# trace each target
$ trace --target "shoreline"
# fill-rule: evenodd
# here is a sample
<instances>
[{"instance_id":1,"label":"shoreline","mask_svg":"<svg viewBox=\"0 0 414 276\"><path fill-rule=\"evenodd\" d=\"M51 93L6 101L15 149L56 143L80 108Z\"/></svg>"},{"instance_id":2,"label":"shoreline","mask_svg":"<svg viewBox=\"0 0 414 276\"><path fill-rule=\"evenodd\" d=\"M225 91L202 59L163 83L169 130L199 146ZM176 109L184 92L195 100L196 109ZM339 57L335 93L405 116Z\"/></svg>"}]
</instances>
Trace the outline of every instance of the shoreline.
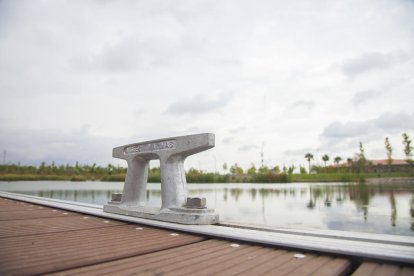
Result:
<instances>
[{"instance_id":1,"label":"shoreline","mask_svg":"<svg viewBox=\"0 0 414 276\"><path fill-rule=\"evenodd\" d=\"M404 184L414 184L414 177L386 177L380 178L376 177L378 178L366 178L365 181L366 184L376 184L374 185L383 184L393 184L398 182L399 184L403 183Z\"/></svg>"},{"instance_id":2,"label":"shoreline","mask_svg":"<svg viewBox=\"0 0 414 276\"><path fill-rule=\"evenodd\" d=\"M286 183L311 183L348 182L359 182L367 184L373 184L377 185L381 184L385 184L389 185L394 183L413 184L414 186L414 176L392 176L372 177L366 176L354 177L350 177L346 179L342 179L334 177L330 178L323 175L319 178L314 176L311 178L302 177L298 176L289 177L288 181L284 182L280 181L270 182L251 181L254 180L246 178L240 179L230 177L224 181L217 181L223 179L210 179L213 181L196 181L200 179L187 179L187 183L254 183L277 183L281 184ZM83 182L87 181L108 182L123 182L125 178L118 177L111 179L100 179L92 178L92 179L76 176L78 177L73 177L50 175L43 175L39 176L33 175L9 175L0 175L0 181L8 182L25 181L64 181ZM159 183L158 179L149 179L148 183Z\"/></svg>"}]
</instances>

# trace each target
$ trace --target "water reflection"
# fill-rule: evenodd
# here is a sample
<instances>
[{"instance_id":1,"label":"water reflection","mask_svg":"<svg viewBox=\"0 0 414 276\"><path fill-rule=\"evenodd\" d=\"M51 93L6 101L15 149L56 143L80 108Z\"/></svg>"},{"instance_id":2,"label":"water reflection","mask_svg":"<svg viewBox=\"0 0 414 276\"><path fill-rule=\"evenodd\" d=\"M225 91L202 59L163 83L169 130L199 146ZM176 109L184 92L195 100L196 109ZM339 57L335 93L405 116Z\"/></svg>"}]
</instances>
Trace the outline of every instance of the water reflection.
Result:
<instances>
[{"instance_id":1,"label":"water reflection","mask_svg":"<svg viewBox=\"0 0 414 276\"><path fill-rule=\"evenodd\" d=\"M305 184L189 184L189 196L206 197L208 206L217 210L223 220L227 221L283 227L316 228L409 235L414 235L414 185L388 185L344 184L340 183L318 184ZM49 182L35 182L29 184L25 182L8 183L0 182L0 189L39 196L97 204L105 204L114 192L122 192L122 183L111 183L93 182L79 184L75 183ZM147 196L147 205L154 206L161 206L161 195L160 184L148 184Z\"/></svg>"},{"instance_id":2,"label":"water reflection","mask_svg":"<svg viewBox=\"0 0 414 276\"><path fill-rule=\"evenodd\" d=\"M112 192L122 192L122 190L113 191L107 190L109 191L95 190L84 190L80 191L76 190L48 190L44 191L10 191L13 192L20 193L37 196L42 197L60 199L70 201L82 202L96 204L105 204L111 196Z\"/></svg>"},{"instance_id":3,"label":"water reflection","mask_svg":"<svg viewBox=\"0 0 414 276\"><path fill-rule=\"evenodd\" d=\"M411 198L410 203L410 208L411 224L411 230L414 231L414 194Z\"/></svg>"},{"instance_id":4,"label":"water reflection","mask_svg":"<svg viewBox=\"0 0 414 276\"><path fill-rule=\"evenodd\" d=\"M191 193L208 197L211 191L222 193L222 203L215 202L215 208L220 211L221 216L228 220L280 226L316 227L321 228L395 234L414 235L414 187L406 184L381 185L347 184L335 183L337 184L290 184L279 185L235 184L211 188L210 191L205 189L197 189L196 185L192 186Z\"/></svg>"},{"instance_id":5,"label":"water reflection","mask_svg":"<svg viewBox=\"0 0 414 276\"><path fill-rule=\"evenodd\" d=\"M230 189L230 194L235 200L237 202L239 198L243 193L243 190L240 188L232 188L234 189ZM200 190L199 192L201 192Z\"/></svg>"},{"instance_id":6,"label":"water reflection","mask_svg":"<svg viewBox=\"0 0 414 276\"><path fill-rule=\"evenodd\" d=\"M394 228L396 225L397 211L396 207L396 203L394 193L392 190L389 195L390 202L391 208L391 224Z\"/></svg>"}]
</instances>

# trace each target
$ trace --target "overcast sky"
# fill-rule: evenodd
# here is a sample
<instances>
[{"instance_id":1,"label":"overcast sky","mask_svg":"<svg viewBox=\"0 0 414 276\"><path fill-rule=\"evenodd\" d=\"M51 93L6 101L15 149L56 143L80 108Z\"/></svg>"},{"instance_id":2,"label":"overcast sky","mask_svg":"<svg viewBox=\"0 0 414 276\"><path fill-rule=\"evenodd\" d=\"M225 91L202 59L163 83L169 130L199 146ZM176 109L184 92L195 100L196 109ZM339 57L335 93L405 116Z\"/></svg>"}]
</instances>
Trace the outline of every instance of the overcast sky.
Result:
<instances>
[{"instance_id":1,"label":"overcast sky","mask_svg":"<svg viewBox=\"0 0 414 276\"><path fill-rule=\"evenodd\" d=\"M111 158L112 148L124 144L180 135L208 132L216 133L216 148L187 159L186 168L194 167L209 171L219 170L224 162L231 164L237 162L246 169L252 162L259 166L262 147L265 165L306 165L305 154L310 151L321 164L321 155L353 157L362 140L368 159L385 159L384 138L388 136L394 149L394 159L403 158L401 133L405 132L414 138L414 1L405 0L277 1L195 1L3 1L0 5L0 146L7 163L38 164L42 161L64 164L76 162L105 165L109 163L125 165L124 161Z\"/></svg>"}]
</instances>

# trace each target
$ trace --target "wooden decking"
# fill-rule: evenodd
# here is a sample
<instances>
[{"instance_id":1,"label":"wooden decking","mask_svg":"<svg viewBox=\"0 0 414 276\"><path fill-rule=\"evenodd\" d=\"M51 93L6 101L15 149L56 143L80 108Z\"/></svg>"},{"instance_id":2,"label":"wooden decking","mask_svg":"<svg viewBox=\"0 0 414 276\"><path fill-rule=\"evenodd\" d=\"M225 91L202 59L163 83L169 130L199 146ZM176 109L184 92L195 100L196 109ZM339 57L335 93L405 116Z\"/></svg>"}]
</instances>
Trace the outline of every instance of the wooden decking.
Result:
<instances>
[{"instance_id":1,"label":"wooden decking","mask_svg":"<svg viewBox=\"0 0 414 276\"><path fill-rule=\"evenodd\" d=\"M414 275L414 269L410 267L366 262L361 264L346 258L303 252L224 240L214 239L204 236L189 234L101 218L4 198L0 198L0 275L22 275L45 274L70 275L129 275L133 274L144 275L284 275L374 275ZM298 253L304 254L304 258L294 257Z\"/></svg>"}]
</instances>

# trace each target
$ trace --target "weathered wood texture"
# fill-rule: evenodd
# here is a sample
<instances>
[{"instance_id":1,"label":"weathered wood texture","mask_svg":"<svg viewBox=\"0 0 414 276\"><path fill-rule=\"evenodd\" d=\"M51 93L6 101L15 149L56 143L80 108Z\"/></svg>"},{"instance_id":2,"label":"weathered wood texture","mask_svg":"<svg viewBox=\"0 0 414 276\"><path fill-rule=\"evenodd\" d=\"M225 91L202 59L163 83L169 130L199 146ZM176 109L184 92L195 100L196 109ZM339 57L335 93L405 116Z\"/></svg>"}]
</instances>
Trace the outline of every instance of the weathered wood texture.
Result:
<instances>
[{"instance_id":1,"label":"weathered wood texture","mask_svg":"<svg viewBox=\"0 0 414 276\"><path fill-rule=\"evenodd\" d=\"M297 259L293 257L296 252L266 248L250 245L241 245L238 247L232 247L232 243L227 241L212 240L208 240L203 242L163 251L87 267L66 271L59 274L70 275L100 275L105 274L128 275L134 274L143 275L243 275L342 275L347 272L349 265L348 260L342 260L338 263L332 266L330 265L337 260L333 258L308 255L302 259Z\"/></svg>"},{"instance_id":2,"label":"weathered wood texture","mask_svg":"<svg viewBox=\"0 0 414 276\"><path fill-rule=\"evenodd\" d=\"M104 274L121 275L129 275L133 274L146 275L164 274L169 275L187 275L191 274L202 275L350 275L352 266L351 261L344 258L305 253L305 258L296 258L295 254L300 252L215 239L167 230L100 218L63 210L56 209L0 198L0 275L22 275L45 274L70 275L100 275ZM412 268L391 266L372 263L365 263L355 271L355 275L408 275L413 273Z\"/></svg>"},{"instance_id":3,"label":"weathered wood texture","mask_svg":"<svg viewBox=\"0 0 414 276\"><path fill-rule=\"evenodd\" d=\"M127 224L116 221L85 216L81 214L71 213L61 210L54 211L50 208L44 207L40 212L38 206L32 210L20 211L11 211L7 213L16 215L14 221L11 215L7 216L7 221L3 220L0 225L0 275L18 275L41 274L130 257L181 246L205 240L204 237L181 233L177 236L168 231L145 227L141 227L137 225ZM10 200L10 206L14 206L20 210L21 206ZM45 218L45 212L49 213L49 218ZM39 212L43 213L39 219ZM29 214L34 215L31 219Z\"/></svg>"},{"instance_id":4,"label":"weathered wood texture","mask_svg":"<svg viewBox=\"0 0 414 276\"><path fill-rule=\"evenodd\" d=\"M414 274L414 268L412 267L406 267L394 265L387 264L383 264L368 262L366 262L359 266L357 270L351 275L356 276L394 276L398 275L405 276L413 276Z\"/></svg>"}]
</instances>

